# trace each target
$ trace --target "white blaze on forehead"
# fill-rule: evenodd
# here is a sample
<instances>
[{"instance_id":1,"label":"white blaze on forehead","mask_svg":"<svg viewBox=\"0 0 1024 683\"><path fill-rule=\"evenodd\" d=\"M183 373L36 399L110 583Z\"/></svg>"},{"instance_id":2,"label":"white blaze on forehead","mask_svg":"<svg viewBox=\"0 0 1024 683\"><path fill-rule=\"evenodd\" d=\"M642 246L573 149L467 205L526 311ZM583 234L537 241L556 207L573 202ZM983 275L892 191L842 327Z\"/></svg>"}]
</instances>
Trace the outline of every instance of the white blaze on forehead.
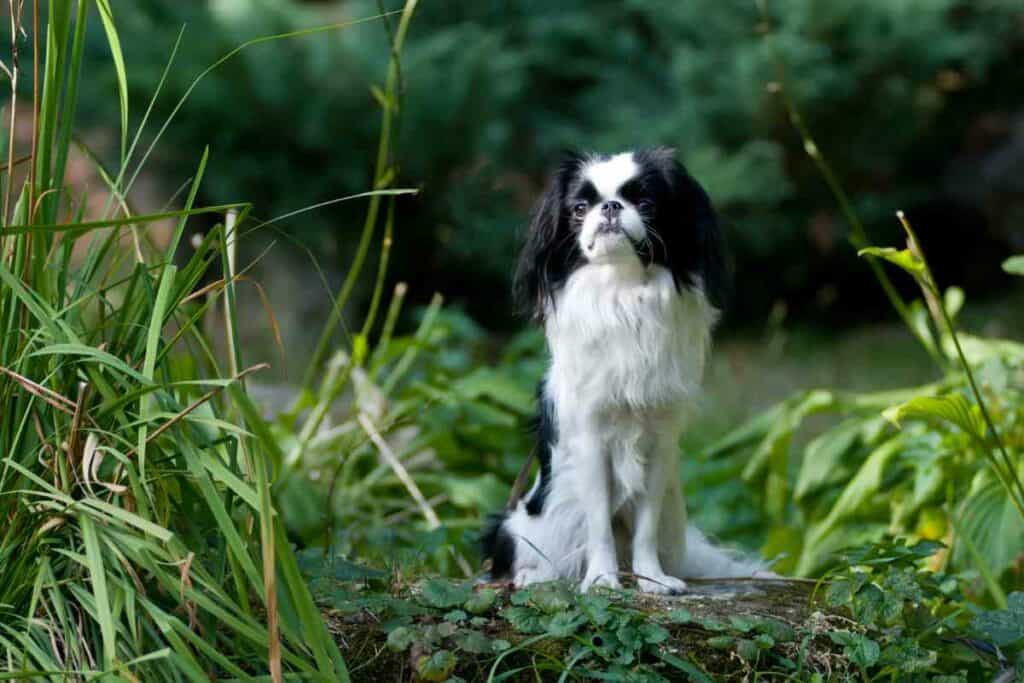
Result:
<instances>
[{"instance_id":1,"label":"white blaze on forehead","mask_svg":"<svg viewBox=\"0 0 1024 683\"><path fill-rule=\"evenodd\" d=\"M627 152L616 155L608 159L590 162L584 167L583 176L592 182L600 195L605 198L614 197L625 183L636 175L639 169L631 153Z\"/></svg>"}]
</instances>

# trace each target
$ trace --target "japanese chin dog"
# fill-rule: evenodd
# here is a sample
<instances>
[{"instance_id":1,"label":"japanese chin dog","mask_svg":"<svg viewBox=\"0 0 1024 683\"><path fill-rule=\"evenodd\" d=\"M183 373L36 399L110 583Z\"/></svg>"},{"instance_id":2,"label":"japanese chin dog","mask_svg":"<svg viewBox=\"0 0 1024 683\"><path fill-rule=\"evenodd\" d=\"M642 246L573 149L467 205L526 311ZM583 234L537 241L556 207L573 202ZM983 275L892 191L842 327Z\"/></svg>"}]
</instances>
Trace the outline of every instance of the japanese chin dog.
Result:
<instances>
[{"instance_id":1,"label":"japanese chin dog","mask_svg":"<svg viewBox=\"0 0 1024 683\"><path fill-rule=\"evenodd\" d=\"M671 595L686 590L684 578L771 575L758 564L714 547L698 529L689 526L678 469L680 435L697 402L712 331L724 302L729 281L718 222L707 194L676 159L673 150L657 148L606 156L567 154L535 210L517 268L515 288L518 299L545 329L551 364L539 387L536 452L541 467L531 489L513 506L491 520L483 535L484 556L490 559L492 579L509 579L517 586L558 579L569 579L585 591L595 586L620 587L620 574L634 575L641 591Z\"/></svg>"}]
</instances>

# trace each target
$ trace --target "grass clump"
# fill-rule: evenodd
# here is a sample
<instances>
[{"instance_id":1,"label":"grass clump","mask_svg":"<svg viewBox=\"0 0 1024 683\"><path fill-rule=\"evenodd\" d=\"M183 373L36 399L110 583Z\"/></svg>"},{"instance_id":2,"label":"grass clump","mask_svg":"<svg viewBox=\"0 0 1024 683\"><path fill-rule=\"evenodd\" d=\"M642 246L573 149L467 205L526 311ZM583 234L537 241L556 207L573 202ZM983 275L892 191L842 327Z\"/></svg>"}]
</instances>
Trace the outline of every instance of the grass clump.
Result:
<instances>
[{"instance_id":1,"label":"grass clump","mask_svg":"<svg viewBox=\"0 0 1024 683\"><path fill-rule=\"evenodd\" d=\"M235 285L242 277L234 252L249 205L194 206L207 159L203 156L181 208L143 216L133 212L126 195L161 133L139 161L135 155L152 103L133 139L128 130L127 68L117 31L115 5L104 0L13 5L10 60L4 63L11 81L0 254L0 517L6 522L0 536L0 670L3 678L146 680L198 680L298 674L324 680L348 680L344 657L325 627L301 573L270 488L286 457L245 389L245 378L264 366L247 366L238 342ZM89 75L81 69L90 15L99 17L117 77L120 124L117 173L95 166L109 201L100 216L86 215L87 202L64 183L72 153L77 96ZM172 259L190 216L212 213L223 218L177 266ZM203 325L218 318L228 341L226 359L214 355ZM157 248L149 233L158 221L173 222L167 248ZM199 285L212 266L223 274L211 284ZM396 194L381 180L369 195ZM250 44L337 27L253 40ZM28 126L30 141L17 137Z\"/></svg>"}]
</instances>

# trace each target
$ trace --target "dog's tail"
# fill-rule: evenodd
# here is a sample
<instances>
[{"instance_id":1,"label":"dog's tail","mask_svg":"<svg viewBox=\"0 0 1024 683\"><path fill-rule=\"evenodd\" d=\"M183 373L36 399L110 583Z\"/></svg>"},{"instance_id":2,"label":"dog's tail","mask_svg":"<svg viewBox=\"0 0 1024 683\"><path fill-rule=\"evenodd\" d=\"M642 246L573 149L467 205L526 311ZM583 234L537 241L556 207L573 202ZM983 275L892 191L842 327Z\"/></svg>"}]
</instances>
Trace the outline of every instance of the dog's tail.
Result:
<instances>
[{"instance_id":1,"label":"dog's tail","mask_svg":"<svg viewBox=\"0 0 1024 683\"><path fill-rule=\"evenodd\" d=\"M778 576L763 561L747 557L741 553L716 546L699 529L692 525L688 525L685 534L685 557L683 561L683 578L773 578Z\"/></svg>"}]
</instances>

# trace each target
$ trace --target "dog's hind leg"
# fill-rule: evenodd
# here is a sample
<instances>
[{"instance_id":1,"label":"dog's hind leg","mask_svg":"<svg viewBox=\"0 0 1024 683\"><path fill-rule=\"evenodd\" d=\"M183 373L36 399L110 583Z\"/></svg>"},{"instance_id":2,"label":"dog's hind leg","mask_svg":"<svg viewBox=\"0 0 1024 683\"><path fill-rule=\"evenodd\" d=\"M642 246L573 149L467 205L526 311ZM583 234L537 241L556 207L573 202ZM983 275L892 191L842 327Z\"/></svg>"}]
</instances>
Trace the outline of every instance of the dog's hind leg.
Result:
<instances>
[{"instance_id":1,"label":"dog's hind leg","mask_svg":"<svg viewBox=\"0 0 1024 683\"><path fill-rule=\"evenodd\" d=\"M525 505L520 504L506 519L504 530L515 542L515 557L509 574L514 584L519 587L541 582L562 579L577 582L581 579L584 554L583 542L585 531L583 512L573 501L561 500L556 496L548 499L544 512L539 515L529 515Z\"/></svg>"}]
</instances>

